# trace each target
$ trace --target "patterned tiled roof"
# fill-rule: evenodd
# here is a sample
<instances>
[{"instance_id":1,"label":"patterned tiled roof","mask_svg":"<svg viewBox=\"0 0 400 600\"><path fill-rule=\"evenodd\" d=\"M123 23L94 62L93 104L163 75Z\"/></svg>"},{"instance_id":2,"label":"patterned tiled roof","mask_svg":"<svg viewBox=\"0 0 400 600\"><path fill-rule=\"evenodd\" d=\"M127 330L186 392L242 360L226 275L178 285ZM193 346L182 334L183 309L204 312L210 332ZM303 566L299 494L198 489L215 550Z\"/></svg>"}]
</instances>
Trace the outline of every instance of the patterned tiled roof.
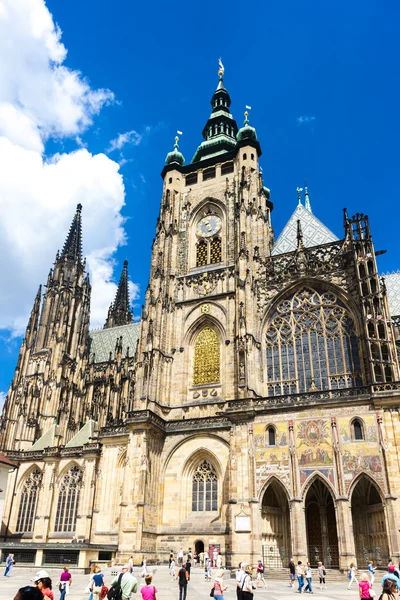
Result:
<instances>
[{"instance_id":1,"label":"patterned tiled roof","mask_svg":"<svg viewBox=\"0 0 400 600\"><path fill-rule=\"evenodd\" d=\"M386 286L389 305L391 316L400 316L400 271L384 274L382 275L385 279Z\"/></svg>"},{"instance_id":2,"label":"patterned tiled roof","mask_svg":"<svg viewBox=\"0 0 400 600\"><path fill-rule=\"evenodd\" d=\"M91 442L94 436L95 424L96 426L95 420L89 419L85 424L67 444L66 443L66 448L75 447L80 447L86 444Z\"/></svg>"},{"instance_id":3,"label":"patterned tiled roof","mask_svg":"<svg viewBox=\"0 0 400 600\"><path fill-rule=\"evenodd\" d=\"M303 243L305 247L309 247L316 246L332 242L339 240L320 220L300 203L296 208L289 220L280 234L272 249L272 255L277 255L297 250L297 221L300 220L303 236Z\"/></svg>"},{"instance_id":4,"label":"patterned tiled roof","mask_svg":"<svg viewBox=\"0 0 400 600\"><path fill-rule=\"evenodd\" d=\"M95 331L90 332L91 343L90 350L90 356L95 355L95 363L105 362L109 360L110 352L112 353L112 357L114 357L115 348L117 340L122 336L122 355L125 356L127 347L129 347L129 355L133 356L135 352L138 339L140 335L140 323L132 323L132 324Z\"/></svg>"}]
</instances>

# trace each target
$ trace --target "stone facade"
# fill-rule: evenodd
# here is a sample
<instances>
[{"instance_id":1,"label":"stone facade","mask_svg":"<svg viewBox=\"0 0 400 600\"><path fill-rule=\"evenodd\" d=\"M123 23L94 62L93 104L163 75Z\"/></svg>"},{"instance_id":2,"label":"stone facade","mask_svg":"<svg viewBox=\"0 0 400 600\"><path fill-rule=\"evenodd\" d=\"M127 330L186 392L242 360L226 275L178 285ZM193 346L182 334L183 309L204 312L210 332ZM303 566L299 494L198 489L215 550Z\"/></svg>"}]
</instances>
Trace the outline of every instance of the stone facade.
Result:
<instances>
[{"instance_id":1,"label":"stone facade","mask_svg":"<svg viewBox=\"0 0 400 600\"><path fill-rule=\"evenodd\" d=\"M287 230L296 249L283 253L274 247L269 190L263 184L259 166L261 148L247 119L239 131L229 111L230 99L221 77L212 101L213 110L194 161L186 166L176 144L163 170L163 192L153 245L149 281L140 324L134 323L129 309L127 263L103 331L89 333L90 284L81 255L81 206L77 210L62 252L58 253L43 296L38 291L1 421L1 450L20 465L9 477L1 534L3 548L28 549L36 565L68 561L81 567L102 558L167 561L170 549L220 547L228 565L263 558L268 568L285 566L290 556L343 569L354 559L362 566L371 558L378 564L400 556L399 445L400 378L394 329L384 283L379 276L367 216L345 214L343 238L339 240L312 215L309 198ZM310 233L303 237L302 218Z\"/></svg>"}]
</instances>

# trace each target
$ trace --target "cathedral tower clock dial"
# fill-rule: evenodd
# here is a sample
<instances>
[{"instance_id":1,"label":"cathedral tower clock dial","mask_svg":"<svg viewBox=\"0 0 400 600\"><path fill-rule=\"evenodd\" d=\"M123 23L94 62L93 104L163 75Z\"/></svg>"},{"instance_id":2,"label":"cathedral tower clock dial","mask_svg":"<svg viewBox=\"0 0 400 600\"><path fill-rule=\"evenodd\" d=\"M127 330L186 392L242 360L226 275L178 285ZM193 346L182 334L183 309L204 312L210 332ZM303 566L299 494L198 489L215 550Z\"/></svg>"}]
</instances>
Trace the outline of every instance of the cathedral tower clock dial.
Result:
<instances>
[{"instance_id":1,"label":"cathedral tower clock dial","mask_svg":"<svg viewBox=\"0 0 400 600\"><path fill-rule=\"evenodd\" d=\"M205 238L214 235L220 231L222 225L221 218L216 215L210 215L202 218L199 222L197 226L196 231L197 236Z\"/></svg>"}]
</instances>

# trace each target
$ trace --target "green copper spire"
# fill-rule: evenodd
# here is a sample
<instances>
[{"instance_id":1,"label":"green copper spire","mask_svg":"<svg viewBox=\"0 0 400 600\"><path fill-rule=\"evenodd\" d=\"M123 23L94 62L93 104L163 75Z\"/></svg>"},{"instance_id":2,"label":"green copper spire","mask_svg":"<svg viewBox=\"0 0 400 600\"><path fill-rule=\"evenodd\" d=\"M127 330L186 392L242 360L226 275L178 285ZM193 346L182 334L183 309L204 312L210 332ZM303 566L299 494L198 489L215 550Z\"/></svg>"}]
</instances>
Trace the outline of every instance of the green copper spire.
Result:
<instances>
[{"instance_id":1,"label":"green copper spire","mask_svg":"<svg viewBox=\"0 0 400 600\"><path fill-rule=\"evenodd\" d=\"M211 99L212 112L204 128L202 133L204 140L197 149L191 163L193 163L223 154L232 150L236 143L236 136L238 129L237 125L230 112L231 99L224 85L224 76L225 70L220 58L219 62L218 79L218 85Z\"/></svg>"},{"instance_id":2,"label":"green copper spire","mask_svg":"<svg viewBox=\"0 0 400 600\"><path fill-rule=\"evenodd\" d=\"M312 212L312 211L310 199L309 197L307 184L305 181L305 189L304 187L305 193L305 207L311 214Z\"/></svg>"},{"instance_id":3,"label":"green copper spire","mask_svg":"<svg viewBox=\"0 0 400 600\"><path fill-rule=\"evenodd\" d=\"M240 129L237 135L237 140L240 141L246 139L257 140L257 137L255 128L251 127L249 123L248 115L249 115L247 109L244 113L245 118L244 122L244 126Z\"/></svg>"},{"instance_id":4,"label":"green copper spire","mask_svg":"<svg viewBox=\"0 0 400 600\"><path fill-rule=\"evenodd\" d=\"M172 163L176 163L180 165L183 165L185 161L183 154L178 150L178 145L179 137L175 135L175 139L174 150L168 153L165 160L166 164L168 165Z\"/></svg>"}]
</instances>

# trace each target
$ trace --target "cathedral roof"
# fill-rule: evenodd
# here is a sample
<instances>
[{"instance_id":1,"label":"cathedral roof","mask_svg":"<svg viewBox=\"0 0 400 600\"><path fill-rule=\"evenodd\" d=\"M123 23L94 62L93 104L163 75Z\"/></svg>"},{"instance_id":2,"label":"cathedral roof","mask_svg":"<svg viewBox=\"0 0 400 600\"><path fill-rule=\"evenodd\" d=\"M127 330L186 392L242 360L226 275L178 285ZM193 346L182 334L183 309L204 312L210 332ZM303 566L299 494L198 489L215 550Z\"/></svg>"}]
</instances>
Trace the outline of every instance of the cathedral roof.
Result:
<instances>
[{"instance_id":1,"label":"cathedral roof","mask_svg":"<svg viewBox=\"0 0 400 600\"><path fill-rule=\"evenodd\" d=\"M389 307L391 316L400 316L400 271L398 271L381 275L385 278Z\"/></svg>"},{"instance_id":2,"label":"cathedral roof","mask_svg":"<svg viewBox=\"0 0 400 600\"><path fill-rule=\"evenodd\" d=\"M90 332L91 343L90 352L91 357L95 354L95 362L97 363L109 361L111 351L113 358L116 344L120 337L122 337L122 354L125 355L128 347L129 347L129 355L133 356L136 350L137 343L140 336L140 323L131 323L131 324L104 329Z\"/></svg>"},{"instance_id":3,"label":"cathedral roof","mask_svg":"<svg viewBox=\"0 0 400 600\"><path fill-rule=\"evenodd\" d=\"M59 426L57 424L53 424L29 449L29 451L40 451L50 447L54 447L55 441L56 430Z\"/></svg>"},{"instance_id":4,"label":"cathedral roof","mask_svg":"<svg viewBox=\"0 0 400 600\"><path fill-rule=\"evenodd\" d=\"M86 444L91 442L94 435L94 431L96 423L93 419L89 419L85 424L76 434L66 445L66 448L81 447Z\"/></svg>"},{"instance_id":5,"label":"cathedral roof","mask_svg":"<svg viewBox=\"0 0 400 600\"><path fill-rule=\"evenodd\" d=\"M309 209L299 203L292 215L280 234L272 249L271 255L276 255L294 251L297 249L297 241L298 221L300 221L301 228L303 235L303 243L304 247L309 247L321 245L339 240Z\"/></svg>"}]
</instances>

